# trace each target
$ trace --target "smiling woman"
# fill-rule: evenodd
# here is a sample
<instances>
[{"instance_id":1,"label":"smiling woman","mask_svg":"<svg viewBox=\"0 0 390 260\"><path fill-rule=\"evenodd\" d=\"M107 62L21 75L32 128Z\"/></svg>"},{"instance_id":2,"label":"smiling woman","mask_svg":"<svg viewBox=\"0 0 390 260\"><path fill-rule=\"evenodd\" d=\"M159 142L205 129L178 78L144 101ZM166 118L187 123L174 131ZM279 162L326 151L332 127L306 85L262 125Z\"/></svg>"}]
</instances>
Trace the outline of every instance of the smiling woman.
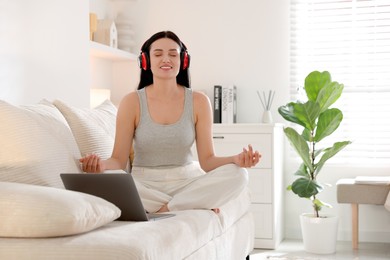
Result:
<instances>
[{"instance_id":1,"label":"smiling woman","mask_svg":"<svg viewBox=\"0 0 390 260\"><path fill-rule=\"evenodd\" d=\"M190 82L189 73L188 69L190 64L190 56L188 53L187 48L174 33L167 31L169 32L160 32L153 35L150 39L145 42L141 48L141 53L139 59L140 68L142 68L140 81L137 89L141 89L153 83L153 72L151 69L151 62L150 53L152 53L154 57L161 57L163 54L163 48L157 48L156 44L152 44L156 41L164 41L168 56L174 61L177 61L176 57L180 56L181 71L180 69L176 77L177 84L181 85L188 88L190 87ZM151 49L153 46L153 50Z\"/></svg>"},{"instance_id":2,"label":"smiling woman","mask_svg":"<svg viewBox=\"0 0 390 260\"><path fill-rule=\"evenodd\" d=\"M110 169L122 169L126 166L130 149L134 147L134 159L132 165L132 172L145 209L150 212L165 212L175 210L198 209L209 209L218 214L222 205L235 198L245 190L248 180L246 168L254 166L260 161L260 155L258 151L254 151L251 145L234 155L222 157L215 155L212 136L212 111L210 101L206 95L191 89L189 76L190 56L185 45L172 31L162 31L153 35L143 44L139 58L141 73L139 85L137 91L130 93L124 97L118 109L116 134L114 148L111 158L102 161L95 153L80 159L85 172L100 172ZM195 141L196 145L199 163L193 161L191 149Z\"/></svg>"}]
</instances>

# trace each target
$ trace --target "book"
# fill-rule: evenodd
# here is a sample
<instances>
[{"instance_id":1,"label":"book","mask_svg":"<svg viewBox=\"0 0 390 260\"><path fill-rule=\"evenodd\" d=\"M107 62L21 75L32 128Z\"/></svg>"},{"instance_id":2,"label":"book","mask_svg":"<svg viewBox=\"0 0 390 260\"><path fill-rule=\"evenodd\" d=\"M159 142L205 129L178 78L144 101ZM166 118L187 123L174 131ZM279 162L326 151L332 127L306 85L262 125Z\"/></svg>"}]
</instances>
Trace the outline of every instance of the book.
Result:
<instances>
[{"instance_id":1,"label":"book","mask_svg":"<svg viewBox=\"0 0 390 260\"><path fill-rule=\"evenodd\" d=\"M221 115L221 123L230 124L236 123L237 121L237 90L236 86L232 85L227 85L229 86L223 86L222 89L222 94Z\"/></svg>"},{"instance_id":2,"label":"book","mask_svg":"<svg viewBox=\"0 0 390 260\"><path fill-rule=\"evenodd\" d=\"M214 88L214 105L213 118L213 122L216 123L221 123L221 114L222 96L222 86L218 85L215 85Z\"/></svg>"}]
</instances>

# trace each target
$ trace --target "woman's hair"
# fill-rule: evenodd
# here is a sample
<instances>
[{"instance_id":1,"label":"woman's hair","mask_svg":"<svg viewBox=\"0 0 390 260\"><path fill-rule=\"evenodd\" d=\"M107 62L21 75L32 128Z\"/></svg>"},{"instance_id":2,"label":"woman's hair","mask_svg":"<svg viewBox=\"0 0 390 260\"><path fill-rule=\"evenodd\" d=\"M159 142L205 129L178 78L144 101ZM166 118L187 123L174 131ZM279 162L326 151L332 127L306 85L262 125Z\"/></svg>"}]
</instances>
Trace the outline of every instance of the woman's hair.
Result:
<instances>
[{"instance_id":1,"label":"woman's hair","mask_svg":"<svg viewBox=\"0 0 390 260\"><path fill-rule=\"evenodd\" d=\"M187 51L186 46L181 41L176 34L170 31L162 31L153 35L142 45L141 50L141 54L144 53L150 58L150 46L157 40L163 38L168 38L176 42L180 47L180 53ZM153 82L153 75L149 65L147 70L141 69L140 76L140 81L137 89L139 90L143 88L152 84ZM176 78L178 84L188 88L190 88L190 79L189 72L188 68L184 69L180 65L180 70Z\"/></svg>"}]
</instances>

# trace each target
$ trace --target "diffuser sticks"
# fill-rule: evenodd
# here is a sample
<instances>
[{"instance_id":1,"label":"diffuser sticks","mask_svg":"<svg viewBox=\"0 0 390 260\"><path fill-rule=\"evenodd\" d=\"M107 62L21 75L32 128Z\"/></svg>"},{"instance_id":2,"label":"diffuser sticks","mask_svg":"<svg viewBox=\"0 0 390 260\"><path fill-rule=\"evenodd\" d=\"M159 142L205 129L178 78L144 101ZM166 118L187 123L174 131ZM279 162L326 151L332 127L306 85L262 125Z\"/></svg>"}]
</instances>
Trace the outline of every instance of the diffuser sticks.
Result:
<instances>
[{"instance_id":1,"label":"diffuser sticks","mask_svg":"<svg viewBox=\"0 0 390 260\"><path fill-rule=\"evenodd\" d=\"M257 91L257 94L263 107L265 111L270 111L272 104L275 93L275 91L269 90L268 94L267 96L265 91L262 92L262 96L260 92L261 91Z\"/></svg>"}]
</instances>

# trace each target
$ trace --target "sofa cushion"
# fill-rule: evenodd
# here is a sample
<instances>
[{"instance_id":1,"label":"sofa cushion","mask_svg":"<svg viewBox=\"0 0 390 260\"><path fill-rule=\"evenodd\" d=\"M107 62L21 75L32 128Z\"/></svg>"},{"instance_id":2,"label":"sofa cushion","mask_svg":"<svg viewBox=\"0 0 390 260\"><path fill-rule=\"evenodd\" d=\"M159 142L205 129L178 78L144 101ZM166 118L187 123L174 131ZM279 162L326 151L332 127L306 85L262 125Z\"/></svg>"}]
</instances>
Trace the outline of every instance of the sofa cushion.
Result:
<instances>
[{"instance_id":1,"label":"sofa cushion","mask_svg":"<svg viewBox=\"0 0 390 260\"><path fill-rule=\"evenodd\" d=\"M8 182L0 182L0 237L51 237L71 235L87 232L111 222L120 216L120 211L116 206L109 202L98 197L87 194L71 191L49 187Z\"/></svg>"},{"instance_id":2,"label":"sofa cushion","mask_svg":"<svg viewBox=\"0 0 390 260\"><path fill-rule=\"evenodd\" d=\"M66 119L73 133L79 147L81 154L84 156L91 153L95 153L99 154L101 158L106 159L110 157L113 149L115 136L117 108L108 99L100 105L93 109L85 108L77 108L68 105L59 100L55 100L53 103L61 112Z\"/></svg>"},{"instance_id":3,"label":"sofa cushion","mask_svg":"<svg viewBox=\"0 0 390 260\"><path fill-rule=\"evenodd\" d=\"M0 181L15 182L64 188L59 174L63 172L80 172L78 160L81 156L75 140L70 129L61 113L53 106L46 102L40 104L28 106L15 106L0 100Z\"/></svg>"}]
</instances>

